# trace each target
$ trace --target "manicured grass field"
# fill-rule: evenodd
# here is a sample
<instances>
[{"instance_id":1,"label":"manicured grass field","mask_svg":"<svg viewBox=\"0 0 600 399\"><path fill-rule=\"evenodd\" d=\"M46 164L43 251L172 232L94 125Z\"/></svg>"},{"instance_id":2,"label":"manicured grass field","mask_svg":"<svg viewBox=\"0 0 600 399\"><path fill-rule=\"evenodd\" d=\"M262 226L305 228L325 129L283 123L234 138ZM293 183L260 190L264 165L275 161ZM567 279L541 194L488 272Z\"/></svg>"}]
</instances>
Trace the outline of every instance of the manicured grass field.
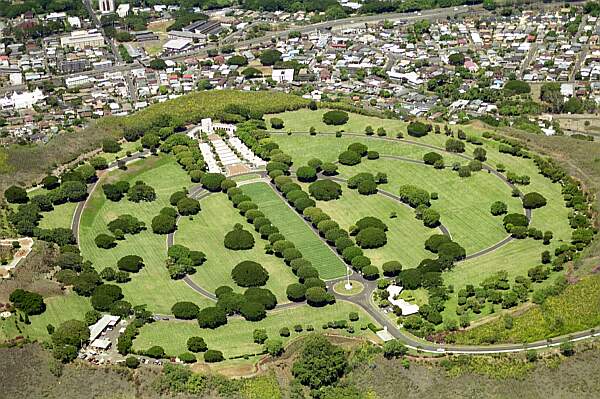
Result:
<instances>
[{"instance_id":1,"label":"manicured grass field","mask_svg":"<svg viewBox=\"0 0 600 399\"><path fill-rule=\"evenodd\" d=\"M336 132L342 129L347 132L359 133L363 133L366 127L370 125L375 131L380 127L385 128L389 136L395 137L398 132L406 133L406 123L399 120L389 119L383 119L351 113L349 113L349 119L347 123L341 126L336 126L326 125L322 120L323 114L329 110L325 109L314 110L305 109L288 112L280 114L265 115L265 120L269 121L273 117L281 118L284 122L284 127L281 131L307 132L311 126L315 128L317 132Z\"/></svg>"},{"instance_id":2,"label":"manicured grass field","mask_svg":"<svg viewBox=\"0 0 600 399\"><path fill-rule=\"evenodd\" d=\"M127 171L115 170L105 177L91 197L83 214L80 229L80 245L84 259L92 261L96 269L100 271L107 266L116 267L116 262L125 255L139 255L144 259L145 267L136 274L132 274L132 281L121 285L125 298L134 305L146 304L153 313L169 314L171 306L178 301L192 301L204 307L212 302L192 290L182 281L176 281L171 279L165 266L166 254L166 236L152 233L150 226L152 218L158 214L161 208L169 205L169 198L172 193L190 185L189 178L170 155L150 158L131 165ZM107 201L100 186L107 181L114 181L126 178L131 184L138 180L142 180L154 188L158 198L152 202L133 203L124 198L119 202ZM106 223L123 214L130 214L145 222L148 229L136 235L129 235L113 249L99 249L94 242L94 238L101 233L107 233ZM190 249L197 249L195 245Z\"/></svg>"},{"instance_id":3,"label":"manicured grass field","mask_svg":"<svg viewBox=\"0 0 600 399\"><path fill-rule=\"evenodd\" d=\"M251 260L259 263L266 268L270 276L266 286L277 296L279 302L288 302L285 292L287 285L298 281L290 269L282 259L265 253L264 248L267 241L261 239L259 235L235 209L225 194L219 193L208 196L201 201L202 212L191 220L185 217L180 219L178 230L175 235L175 243L180 244L203 251L207 256L207 260L192 277L197 284L212 292L220 286L227 285L235 288L237 287L231 278L231 269L240 262L247 260ZM236 223L242 224L246 230L252 232L255 239L255 246L249 250L235 251L225 248L223 242L225 234L233 229Z\"/></svg>"},{"instance_id":4,"label":"manicured grass field","mask_svg":"<svg viewBox=\"0 0 600 399\"><path fill-rule=\"evenodd\" d=\"M70 228L74 212L77 206L77 203L68 202L60 205L54 205L54 209L49 212L42 212L41 215L43 216L39 223L39 227L47 229L60 227L65 228ZM33 190L28 193L29 199L37 195L43 195L48 193L48 190L40 187ZM16 205L11 204L12 209L17 209Z\"/></svg>"},{"instance_id":5,"label":"manicured grass field","mask_svg":"<svg viewBox=\"0 0 600 399\"><path fill-rule=\"evenodd\" d=\"M288 206L268 184L259 182L241 186L244 192L251 197L253 201L258 205L260 210L265 214L287 239L294 243L306 259L310 261L319 272L322 279L332 279L344 275L346 270L346 266L336 255L331 248L322 241L293 209Z\"/></svg>"},{"instance_id":6,"label":"manicured grass field","mask_svg":"<svg viewBox=\"0 0 600 399\"><path fill-rule=\"evenodd\" d=\"M502 225L501 217L493 217L489 210L491 203L497 200L502 200L508 204L509 212L522 213L522 208L519 200L511 196L511 189L497 177L484 171L474 173L470 178L460 178L456 173L449 169L437 170L429 166L388 159L366 160L353 167L344 166L339 169L341 177L348 178L360 172L383 172L388 174L388 183L379 186L384 190L397 194L401 185L411 184L431 192L437 192L440 199L432 201L432 208L440 212L442 223L448 228L453 239L464 247L468 255L491 246L506 237L507 233Z\"/></svg>"},{"instance_id":7,"label":"manicured grass field","mask_svg":"<svg viewBox=\"0 0 600 399\"><path fill-rule=\"evenodd\" d=\"M83 320L86 312L91 309L89 298L82 297L74 293L69 293L65 295L47 298L43 299L46 304L46 309L43 314L29 317L31 324L28 325L23 322L17 322L22 331L20 333L15 326L16 315L0 322L0 342L18 336L22 336L27 337L32 340L46 341L50 338L46 328L48 324L58 327L62 322L73 319Z\"/></svg>"},{"instance_id":8,"label":"manicured grass field","mask_svg":"<svg viewBox=\"0 0 600 399\"><path fill-rule=\"evenodd\" d=\"M373 264L379 267L385 262L393 260L400 261L405 268L416 267L421 260L431 255L424 247L425 240L433 234L441 234L439 230L425 227L422 222L416 219L412 210L402 204L381 195L373 195L367 196L359 194L358 191L347 188L343 183L343 193L339 200L325 201L319 201L317 206L324 210L334 220L339 223L341 227L347 230L360 219L367 216L373 216L382 220L388 227L387 235L388 241L386 245L380 248L364 250L365 254L371 258ZM389 218L392 212L397 214L397 218Z\"/></svg>"},{"instance_id":9,"label":"manicured grass field","mask_svg":"<svg viewBox=\"0 0 600 399\"><path fill-rule=\"evenodd\" d=\"M299 336L294 330L294 325L301 325L304 331L300 334L306 334L306 326L312 325L315 331L333 332L345 335L375 337L369 330L361 330L361 326L374 321L361 308L344 301L339 302L322 308L315 308L305 305L289 309L269 312L266 318L258 322L248 322L241 318L230 318L227 325L214 329L200 329L195 321L162 321L149 324L141 328L140 333L134 342L134 350L144 350L156 345L162 346L167 354L176 356L187 351L186 343L188 338L192 336L199 336L203 338L210 349L221 350L226 357L257 353L262 351L262 346L253 342L253 330L258 329L266 329L269 338L275 338L287 342ZM323 323L336 320L347 319L350 312L356 312L360 315L358 321L348 323L354 326L355 333L351 334L343 330L323 330L321 327ZM284 327L290 328L291 337L280 337L279 330ZM200 360L203 355L199 354Z\"/></svg>"},{"instance_id":10,"label":"manicured grass field","mask_svg":"<svg viewBox=\"0 0 600 399\"><path fill-rule=\"evenodd\" d=\"M47 229L60 227L63 228L70 228L74 212L77 206L77 203L68 202L64 204L54 206L54 211L42 213L43 217L39 224L39 227Z\"/></svg>"},{"instance_id":11,"label":"manicured grass field","mask_svg":"<svg viewBox=\"0 0 600 399\"><path fill-rule=\"evenodd\" d=\"M338 138L333 135L321 135L311 136L307 134L272 134L272 138L280 147L283 151L291 155L294 162L294 168L304 165L312 158L318 158L325 162L333 162L337 161L339 153L346 150L349 145L356 142L364 144L371 150L377 151L381 154L399 156L412 159L422 160L424 154L434 151L433 149L401 141L384 140L375 136L368 137L364 136L359 137L347 135ZM446 136L439 135L419 139L407 138L412 141L421 141L425 143L443 147ZM448 165L454 162L464 162L464 160L454 154L445 153L437 151L443 155Z\"/></svg>"}]
</instances>

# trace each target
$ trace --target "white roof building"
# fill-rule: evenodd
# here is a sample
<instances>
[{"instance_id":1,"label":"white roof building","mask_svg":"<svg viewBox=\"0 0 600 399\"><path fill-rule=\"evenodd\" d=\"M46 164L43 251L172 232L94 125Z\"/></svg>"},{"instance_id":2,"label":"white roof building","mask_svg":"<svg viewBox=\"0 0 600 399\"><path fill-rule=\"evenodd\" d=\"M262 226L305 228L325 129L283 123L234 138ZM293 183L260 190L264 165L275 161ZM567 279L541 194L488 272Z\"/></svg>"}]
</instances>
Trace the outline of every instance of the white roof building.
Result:
<instances>
[{"instance_id":1,"label":"white roof building","mask_svg":"<svg viewBox=\"0 0 600 399\"><path fill-rule=\"evenodd\" d=\"M8 109L12 108L17 109L21 109L30 108L39 101L43 100L45 97L42 91L38 87L32 92L27 92L19 93L15 92L9 97L6 96L0 99L0 107L4 109Z\"/></svg>"},{"instance_id":2,"label":"white roof building","mask_svg":"<svg viewBox=\"0 0 600 399\"><path fill-rule=\"evenodd\" d=\"M388 300L393 306L398 306L401 310L403 316L414 314L419 312L419 306L415 304L411 304L407 302L403 299L395 299L399 296L403 289L403 287L398 286L394 285L390 285L387 289L388 293L389 293Z\"/></svg>"},{"instance_id":3,"label":"white roof building","mask_svg":"<svg viewBox=\"0 0 600 399\"><path fill-rule=\"evenodd\" d=\"M97 339L107 327L116 325L116 323L120 320L119 316L108 315L104 315L101 319L91 326L89 326L90 334L90 341L93 342L97 340Z\"/></svg>"},{"instance_id":4,"label":"white roof building","mask_svg":"<svg viewBox=\"0 0 600 399\"><path fill-rule=\"evenodd\" d=\"M277 82L279 83L284 82L293 82L294 78L294 69L273 69L272 74L272 79Z\"/></svg>"},{"instance_id":5,"label":"white roof building","mask_svg":"<svg viewBox=\"0 0 600 399\"><path fill-rule=\"evenodd\" d=\"M192 43L192 40L188 39L184 39L183 38L179 39L172 39L168 41L163 45L163 49L175 51L180 51L184 49Z\"/></svg>"}]
</instances>

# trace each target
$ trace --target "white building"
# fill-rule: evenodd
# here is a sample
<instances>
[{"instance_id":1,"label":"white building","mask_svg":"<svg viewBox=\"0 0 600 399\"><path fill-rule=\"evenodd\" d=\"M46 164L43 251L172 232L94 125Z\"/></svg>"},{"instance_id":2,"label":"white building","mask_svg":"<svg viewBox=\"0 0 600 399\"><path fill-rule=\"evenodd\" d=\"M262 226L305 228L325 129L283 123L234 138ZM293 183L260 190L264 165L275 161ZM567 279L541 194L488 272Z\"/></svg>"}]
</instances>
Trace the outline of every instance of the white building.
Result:
<instances>
[{"instance_id":1,"label":"white building","mask_svg":"<svg viewBox=\"0 0 600 399\"><path fill-rule=\"evenodd\" d=\"M272 79L276 82L280 83L287 82L293 82L294 78L294 69L273 69L272 74Z\"/></svg>"},{"instance_id":2,"label":"white building","mask_svg":"<svg viewBox=\"0 0 600 399\"><path fill-rule=\"evenodd\" d=\"M0 99L0 108L5 109L19 109L32 108L34 104L45 99L43 92L37 87L33 92L27 92L19 93L15 92L10 96L6 96Z\"/></svg>"},{"instance_id":3,"label":"white building","mask_svg":"<svg viewBox=\"0 0 600 399\"><path fill-rule=\"evenodd\" d=\"M116 10L117 15L121 18L125 18L129 13L130 9L130 5L128 4L119 4L119 5Z\"/></svg>"},{"instance_id":4,"label":"white building","mask_svg":"<svg viewBox=\"0 0 600 399\"><path fill-rule=\"evenodd\" d=\"M387 289L389 295L388 300L393 306L397 306L401 309L403 317L412 314L418 313L419 309L418 305L409 303L403 299L397 299L401 292L402 292L403 288L395 285L390 285Z\"/></svg>"},{"instance_id":5,"label":"white building","mask_svg":"<svg viewBox=\"0 0 600 399\"><path fill-rule=\"evenodd\" d=\"M104 45L104 39L101 33L94 30L87 31L83 30L77 30L79 31L74 31L68 36L61 37L60 41L62 47L71 47L75 49L80 50L87 48L91 48L100 47Z\"/></svg>"},{"instance_id":6,"label":"white building","mask_svg":"<svg viewBox=\"0 0 600 399\"><path fill-rule=\"evenodd\" d=\"M77 29L81 29L81 22L79 18L80 17L75 16L73 17L68 17L67 20L68 24L73 28Z\"/></svg>"},{"instance_id":7,"label":"white building","mask_svg":"<svg viewBox=\"0 0 600 399\"><path fill-rule=\"evenodd\" d=\"M99 0L99 9L101 13L110 13L115 11L115 5L114 0Z\"/></svg>"},{"instance_id":8,"label":"white building","mask_svg":"<svg viewBox=\"0 0 600 399\"><path fill-rule=\"evenodd\" d=\"M85 75L80 75L82 76L77 76L66 78L65 79L65 84L67 88L72 88L89 84L93 81L92 80L89 76Z\"/></svg>"},{"instance_id":9,"label":"white building","mask_svg":"<svg viewBox=\"0 0 600 399\"><path fill-rule=\"evenodd\" d=\"M121 318L118 316L109 315L105 315L93 325L89 326L90 334L90 342L95 341L104 332L106 328L110 327L114 327L118 322Z\"/></svg>"}]
</instances>

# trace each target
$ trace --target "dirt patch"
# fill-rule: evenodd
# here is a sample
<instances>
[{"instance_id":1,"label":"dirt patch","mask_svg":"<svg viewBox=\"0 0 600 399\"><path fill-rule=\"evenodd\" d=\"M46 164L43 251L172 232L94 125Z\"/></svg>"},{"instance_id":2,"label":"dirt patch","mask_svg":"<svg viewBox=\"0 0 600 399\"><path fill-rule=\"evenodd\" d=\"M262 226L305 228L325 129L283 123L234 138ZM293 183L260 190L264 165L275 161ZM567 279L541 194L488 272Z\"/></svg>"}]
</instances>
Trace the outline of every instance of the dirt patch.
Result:
<instances>
[{"instance_id":1,"label":"dirt patch","mask_svg":"<svg viewBox=\"0 0 600 399\"><path fill-rule=\"evenodd\" d=\"M42 241L37 241L33 247L31 253L19 263L19 266L13 270L13 276L9 279L0 280L0 303L4 302L8 302L8 297L15 289L20 288L36 292L44 296L56 296L62 294L61 285L46 278L53 269L53 265L58 255L58 249L51 244L46 243Z\"/></svg>"},{"instance_id":2,"label":"dirt patch","mask_svg":"<svg viewBox=\"0 0 600 399\"><path fill-rule=\"evenodd\" d=\"M227 165L226 168L226 172L227 176L237 175L238 174L250 172L251 170L247 165L243 164L239 164Z\"/></svg>"}]
</instances>

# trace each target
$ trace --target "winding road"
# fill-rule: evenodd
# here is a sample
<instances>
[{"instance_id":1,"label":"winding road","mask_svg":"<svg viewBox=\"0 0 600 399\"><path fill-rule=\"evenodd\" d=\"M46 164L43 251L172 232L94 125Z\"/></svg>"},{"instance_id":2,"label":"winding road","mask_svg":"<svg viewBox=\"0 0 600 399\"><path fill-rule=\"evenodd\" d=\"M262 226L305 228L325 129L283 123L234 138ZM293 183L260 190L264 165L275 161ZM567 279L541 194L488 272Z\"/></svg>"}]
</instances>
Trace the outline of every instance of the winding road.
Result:
<instances>
[{"instance_id":1,"label":"winding road","mask_svg":"<svg viewBox=\"0 0 600 399\"><path fill-rule=\"evenodd\" d=\"M439 344L419 339L406 331L400 329L392 319L380 311L373 302L372 297L377 287L376 282L364 279L360 274L354 273L351 279L363 283L364 289L359 293L352 296L343 295L336 292L332 288L335 284L346 279L346 276L326 281L337 300L343 300L352 303L361 308L388 331L391 335L413 350L441 354L445 353L474 355L521 352L559 346L562 342L575 342L600 336L600 332L590 329L551 339L524 344L480 345L466 346ZM79 226L82 214L91 195L97 187L101 179L88 187L88 198L78 204L73 216L71 227L79 245ZM108 171L115 169L120 165L144 158L149 155L149 151L143 151L110 163ZM216 296L195 283L192 279L186 276L183 280L189 287L201 295L215 302ZM513 240L510 236L490 247L470 255L465 259L471 259L490 253ZM373 137L373 138L413 144L445 152L445 149L431 145L410 140ZM199 185L190 189L190 197L200 199L205 198L211 194ZM276 311L302 306L304 302L290 302L276 305ZM484 169L488 170L500 178L511 187L514 187L503 175L488 165L484 165ZM260 175L265 182L272 184L267 178L267 173L263 171L253 171L238 175ZM402 203L399 197L393 194L379 189L378 193ZM381 155L385 157L410 162L423 163L422 161L394 156ZM174 244L174 233L167 235L166 243L168 248ZM449 235L448 229L440 225L440 230ZM171 316L156 315L166 320L172 320ZM329 244L316 232L314 233L330 248ZM463 154L455 154L469 160L473 159ZM344 183L345 179L328 177ZM531 219L531 211L527 209L526 216ZM345 133L347 135L365 137L359 134Z\"/></svg>"}]
</instances>

